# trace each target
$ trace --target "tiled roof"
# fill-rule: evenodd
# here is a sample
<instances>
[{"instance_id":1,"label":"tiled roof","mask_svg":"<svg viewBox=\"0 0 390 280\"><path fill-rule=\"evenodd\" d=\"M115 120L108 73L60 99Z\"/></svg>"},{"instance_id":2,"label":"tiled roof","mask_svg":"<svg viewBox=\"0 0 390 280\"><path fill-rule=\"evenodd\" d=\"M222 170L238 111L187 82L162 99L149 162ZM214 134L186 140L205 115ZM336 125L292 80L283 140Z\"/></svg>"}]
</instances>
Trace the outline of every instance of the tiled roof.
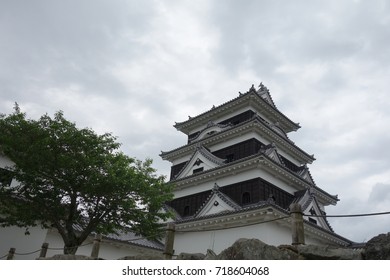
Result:
<instances>
[{"instance_id":1,"label":"tiled roof","mask_svg":"<svg viewBox=\"0 0 390 280\"><path fill-rule=\"evenodd\" d=\"M259 87L258 94L271 105L276 108L276 106L269 91L267 87L262 84L264 83L260 83ZM252 86L253 88L255 87L253 86Z\"/></svg>"},{"instance_id":2,"label":"tiled roof","mask_svg":"<svg viewBox=\"0 0 390 280\"><path fill-rule=\"evenodd\" d=\"M311 189L306 189L308 190L303 190L295 193L296 199L292 202L294 203L298 203L301 205L302 209L302 211L305 211L311 204L312 203L316 205L316 209L317 208L321 211L320 205L319 207L316 197L315 199L315 193L312 192ZM329 222L326 218L327 217L321 217L321 219L323 219L326 224L331 231L334 232ZM321 215L325 213L320 213Z\"/></svg>"},{"instance_id":3,"label":"tiled roof","mask_svg":"<svg viewBox=\"0 0 390 280\"><path fill-rule=\"evenodd\" d=\"M144 247L158 250L162 250L164 249L164 245L160 242L154 241L149 240L141 236L139 236L132 232L127 232L129 233L119 233L118 235L112 234L107 235L102 238L106 239L111 240L127 244Z\"/></svg>"},{"instance_id":4,"label":"tiled roof","mask_svg":"<svg viewBox=\"0 0 390 280\"><path fill-rule=\"evenodd\" d=\"M283 141L295 149L296 149L301 153L303 153L306 157L312 159L310 160L315 160L314 156L308 154L300 148L293 143L292 141L287 138L283 137L273 129L270 127L269 123L268 123L261 118L257 116L254 116L254 118L248 120L238 124L220 132L218 132L212 135L207 137L179 147L170 151L164 152L162 151L160 155L163 158L186 147L189 147L198 143L201 143L206 140L230 131L243 126L252 122L255 122L263 124L263 125L269 132L278 137Z\"/></svg>"},{"instance_id":5,"label":"tiled roof","mask_svg":"<svg viewBox=\"0 0 390 280\"><path fill-rule=\"evenodd\" d=\"M329 199L336 201L338 201L337 195L332 195L323 190L315 185L313 185L309 182L301 177L297 172L294 172L288 168L283 164L277 162L266 154L264 150L260 150L259 153L237 160L215 168L206 170L183 178L171 180L172 183L178 182L197 177L198 176L209 173L221 168L237 165L243 162L255 159L259 157L260 156L262 156L270 160L274 165L278 166L291 175L298 179L308 187L312 185L313 189L322 194Z\"/></svg>"},{"instance_id":6,"label":"tiled roof","mask_svg":"<svg viewBox=\"0 0 390 280\"><path fill-rule=\"evenodd\" d=\"M303 219L304 224L308 225L326 233L330 234L335 237L339 239L345 241L343 242L348 243L348 246L353 246L354 242L340 235L339 235L332 231L330 231L326 229L308 221L304 219L304 221Z\"/></svg>"},{"instance_id":7,"label":"tiled roof","mask_svg":"<svg viewBox=\"0 0 390 280\"><path fill-rule=\"evenodd\" d=\"M175 221L177 225L211 219L215 218L219 218L228 215L232 215L236 214L249 212L255 210L263 209L267 209L271 208L277 210L281 215L285 214L287 218L290 214L290 212L271 202L267 201L261 201L261 202L243 207L237 210L226 212L222 212L205 216L199 217L195 217L193 216L183 219ZM330 235L342 241L348 245L345 246L351 246L354 244L352 241L329 230L321 227L317 225L306 220L304 220L304 224L315 229Z\"/></svg>"},{"instance_id":8,"label":"tiled roof","mask_svg":"<svg viewBox=\"0 0 390 280\"><path fill-rule=\"evenodd\" d=\"M226 211L213 214L199 217L191 216L176 221L176 224L180 224L190 222L203 220L213 218L225 216L225 215L230 214L244 213L253 210L265 208L272 206L274 208L287 215L289 215L289 212L281 207L269 201L261 201L257 203L244 206L232 211Z\"/></svg>"},{"instance_id":9,"label":"tiled roof","mask_svg":"<svg viewBox=\"0 0 390 280\"><path fill-rule=\"evenodd\" d=\"M133 232L129 231L130 232L119 232L116 234L111 234L103 235L103 241L104 239L131 245L145 247L158 250L162 250L164 247L162 243L155 241L149 240L143 236L137 235ZM74 229L78 231L82 231L83 230L80 226L76 224L77 225L73 225ZM93 235L97 233L93 232L90 234Z\"/></svg>"},{"instance_id":10,"label":"tiled roof","mask_svg":"<svg viewBox=\"0 0 390 280\"><path fill-rule=\"evenodd\" d=\"M283 120L296 130L296 129L300 128L299 124L295 123L292 121L285 115L277 109L274 103L270 103L268 99L263 98L259 93L254 87L252 84L252 86L247 93L243 93L245 94L240 93L239 96L218 106L214 106L209 110L194 117L189 117L189 119L185 121L181 122L176 122L174 126L174 127L178 129L178 130L185 125L186 125L195 120L205 116L206 115L214 111L216 111L229 104L231 104L238 100L246 97L252 95L259 97L259 100L263 100L266 105L270 111L272 111L278 115L282 117ZM269 98L271 96L268 91Z\"/></svg>"}]
</instances>

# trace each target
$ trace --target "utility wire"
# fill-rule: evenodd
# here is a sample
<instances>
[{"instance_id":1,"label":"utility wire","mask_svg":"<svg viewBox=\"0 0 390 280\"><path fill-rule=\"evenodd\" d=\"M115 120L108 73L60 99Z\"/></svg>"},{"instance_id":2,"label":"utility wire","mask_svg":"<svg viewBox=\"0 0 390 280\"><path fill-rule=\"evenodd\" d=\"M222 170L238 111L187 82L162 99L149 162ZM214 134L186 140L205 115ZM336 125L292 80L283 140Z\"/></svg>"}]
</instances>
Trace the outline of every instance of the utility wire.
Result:
<instances>
[{"instance_id":1,"label":"utility wire","mask_svg":"<svg viewBox=\"0 0 390 280\"><path fill-rule=\"evenodd\" d=\"M262 221L255 223L248 224L244 224L236 226L221 228L212 229L196 230L176 230L176 232L182 232L180 233L191 232L196 232L217 231L222 230L242 227L271 222L288 218L291 216L285 216L283 217L277 218L270 220ZM368 216L389 215L390 211L387 212L379 212L360 214L333 215L321 215L303 214L303 216L312 217L336 218L349 217L363 217ZM130 242L145 239L152 237L153 236L148 236L150 237L142 237L133 239L125 240L124 241ZM28 255L36 253L42 250L40 249L37 250L32 252L26 253L13 253L16 255ZM93 243L94 242L90 242L90 243L83 244L79 246L69 247L72 248L81 247L89 245ZM63 246L62 248L46 248L49 250L63 250ZM0 260L6 258L8 255L8 253L1 257L0 256Z\"/></svg>"},{"instance_id":2,"label":"utility wire","mask_svg":"<svg viewBox=\"0 0 390 280\"><path fill-rule=\"evenodd\" d=\"M359 214L355 214L337 215L317 215L307 214L303 214L303 216L314 217L322 217L326 218L341 217L356 217L373 216L382 215L386 215L390 214L390 212L377 212L375 213L371 213Z\"/></svg>"},{"instance_id":3,"label":"utility wire","mask_svg":"<svg viewBox=\"0 0 390 280\"><path fill-rule=\"evenodd\" d=\"M212 229L198 230L178 230L175 232L196 232L215 231L236 228L248 226L265 223L283 219L288 218L291 216L286 216L284 217L274 219L250 224L246 224L230 227ZM329 218L338 217L358 217L371 216L382 215L386 215L390 214L390 212L378 212L374 213L358 214L338 215L319 215L303 214L303 216L314 217L322 217L326 218L331 217Z\"/></svg>"},{"instance_id":4,"label":"utility wire","mask_svg":"<svg viewBox=\"0 0 390 280\"><path fill-rule=\"evenodd\" d=\"M36 253L42 250L40 249L37 250L32 252L26 253L19 253L15 252L14 255L28 255Z\"/></svg>"}]
</instances>

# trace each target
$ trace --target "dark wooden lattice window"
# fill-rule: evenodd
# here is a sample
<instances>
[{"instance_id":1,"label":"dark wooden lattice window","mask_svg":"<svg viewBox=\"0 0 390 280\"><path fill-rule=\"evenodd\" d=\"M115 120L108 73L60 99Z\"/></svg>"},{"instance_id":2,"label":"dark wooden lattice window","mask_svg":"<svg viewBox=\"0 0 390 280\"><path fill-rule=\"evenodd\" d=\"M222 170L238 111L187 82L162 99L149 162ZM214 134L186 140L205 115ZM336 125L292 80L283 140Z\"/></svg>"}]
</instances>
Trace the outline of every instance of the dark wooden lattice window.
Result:
<instances>
[{"instance_id":1,"label":"dark wooden lattice window","mask_svg":"<svg viewBox=\"0 0 390 280\"><path fill-rule=\"evenodd\" d=\"M248 204L252 203L251 202L251 196L249 192L244 192L242 195L242 203L243 205Z\"/></svg>"},{"instance_id":2,"label":"dark wooden lattice window","mask_svg":"<svg viewBox=\"0 0 390 280\"><path fill-rule=\"evenodd\" d=\"M209 196L211 192L211 190L203 192L175 199L165 203L168 205L173 208L182 216L190 216L194 215L196 211L200 208Z\"/></svg>"},{"instance_id":3,"label":"dark wooden lattice window","mask_svg":"<svg viewBox=\"0 0 390 280\"><path fill-rule=\"evenodd\" d=\"M261 147L263 144L259 141L253 138L242 142L222 149L217 151L213 152L214 155L220 158L225 158L228 162L236 160L250 156L258 152Z\"/></svg>"},{"instance_id":4,"label":"dark wooden lattice window","mask_svg":"<svg viewBox=\"0 0 390 280\"><path fill-rule=\"evenodd\" d=\"M191 215L190 214L190 206L186 205L184 208L183 213L183 217Z\"/></svg>"},{"instance_id":5,"label":"dark wooden lattice window","mask_svg":"<svg viewBox=\"0 0 390 280\"><path fill-rule=\"evenodd\" d=\"M230 154L226 155L226 162L228 163L234 161L234 154Z\"/></svg>"},{"instance_id":6,"label":"dark wooden lattice window","mask_svg":"<svg viewBox=\"0 0 390 280\"><path fill-rule=\"evenodd\" d=\"M237 203L241 205L244 205L243 194L247 191L250 195L250 203L256 203L262 201L267 201L272 193L275 204L276 204L287 210L295 196L264 180L260 178L253 179L230 185L221 187L220 190L231 198Z\"/></svg>"},{"instance_id":7,"label":"dark wooden lattice window","mask_svg":"<svg viewBox=\"0 0 390 280\"><path fill-rule=\"evenodd\" d=\"M219 123L222 124L231 124L236 125L243 122L248 120L251 119L254 114L255 113L251 110L249 110L247 111L230 118L225 120Z\"/></svg>"}]
</instances>

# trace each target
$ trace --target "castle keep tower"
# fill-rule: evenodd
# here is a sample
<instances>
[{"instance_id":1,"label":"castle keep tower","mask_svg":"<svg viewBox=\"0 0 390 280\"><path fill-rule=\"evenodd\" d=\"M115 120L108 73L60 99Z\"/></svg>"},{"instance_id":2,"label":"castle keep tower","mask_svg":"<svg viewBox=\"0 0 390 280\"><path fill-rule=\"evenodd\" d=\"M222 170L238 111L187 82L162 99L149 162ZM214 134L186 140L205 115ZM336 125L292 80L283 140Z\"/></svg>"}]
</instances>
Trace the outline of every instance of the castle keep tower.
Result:
<instances>
[{"instance_id":1,"label":"castle keep tower","mask_svg":"<svg viewBox=\"0 0 390 280\"><path fill-rule=\"evenodd\" d=\"M209 249L219 252L241 238L257 238L270 245L291 244L291 219L289 211L292 203L299 203L304 213L313 217L304 216L305 244L325 244L341 246L348 246L350 241L334 233L326 218L325 207L329 205L336 205L338 197L328 193L316 185L309 171L308 165L316 159L300 148L288 138L288 133L297 130L301 127L277 109L267 88L261 83L258 89L253 86L245 93L240 93L238 97L182 122L176 123L174 127L188 136L188 143L173 150L161 153L162 159L172 162L170 180L175 186L175 199L167 203L166 209L174 212L176 225L175 248L176 252L204 252Z\"/></svg>"}]
</instances>

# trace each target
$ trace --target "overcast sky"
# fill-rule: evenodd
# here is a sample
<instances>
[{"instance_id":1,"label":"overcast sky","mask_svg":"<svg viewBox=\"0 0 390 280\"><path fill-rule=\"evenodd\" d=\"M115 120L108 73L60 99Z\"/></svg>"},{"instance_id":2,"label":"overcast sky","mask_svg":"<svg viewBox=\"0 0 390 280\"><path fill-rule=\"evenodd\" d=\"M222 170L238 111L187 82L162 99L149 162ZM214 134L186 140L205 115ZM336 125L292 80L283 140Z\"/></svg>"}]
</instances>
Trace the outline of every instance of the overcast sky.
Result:
<instances>
[{"instance_id":1,"label":"overcast sky","mask_svg":"<svg viewBox=\"0 0 390 280\"><path fill-rule=\"evenodd\" d=\"M67 118L81 127L90 127L99 133L110 132L119 137L124 152L139 159L152 158L159 174L169 175L170 163L160 160L159 154L185 144L187 138L173 127L174 122L187 120L188 115L194 116L232 99L261 82L268 87L277 107L291 119L303 127L296 132L290 133L290 138L305 151L315 156L316 160L309 168L317 185L329 193L339 195L340 203L326 209L328 214L352 214L390 211L390 95L390 1L232 1L197 0L193 1L66 0L0 0L0 113L11 113L15 101L32 118L62 110ZM366 241L378 234L390 232L390 216L386 215L366 218L328 218L336 233L357 242Z\"/></svg>"}]
</instances>

